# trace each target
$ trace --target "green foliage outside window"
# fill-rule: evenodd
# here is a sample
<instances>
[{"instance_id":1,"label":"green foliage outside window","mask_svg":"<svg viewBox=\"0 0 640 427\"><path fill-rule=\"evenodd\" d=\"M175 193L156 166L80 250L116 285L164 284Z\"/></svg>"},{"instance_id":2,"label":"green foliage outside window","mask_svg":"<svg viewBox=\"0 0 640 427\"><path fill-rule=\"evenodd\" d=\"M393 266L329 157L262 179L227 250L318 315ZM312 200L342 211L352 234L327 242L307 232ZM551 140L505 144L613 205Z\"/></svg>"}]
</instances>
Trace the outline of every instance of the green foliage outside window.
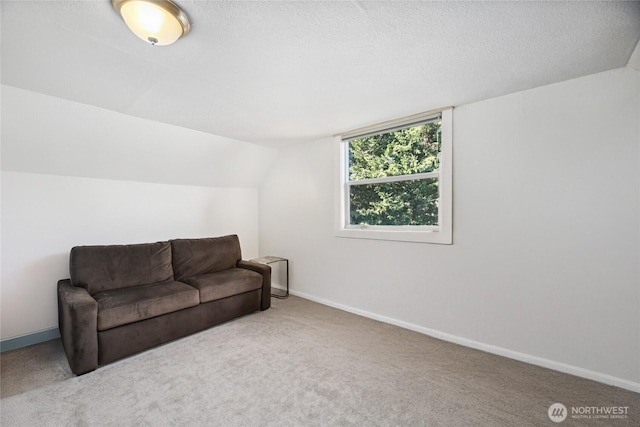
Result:
<instances>
[{"instance_id":1,"label":"green foliage outside window","mask_svg":"<svg viewBox=\"0 0 640 427\"><path fill-rule=\"evenodd\" d=\"M440 148L440 120L434 122L373 136L349 140L349 180L354 181L366 179L418 174L422 173L437 172ZM411 179L401 181L355 185L350 185L350 224L355 225L365 224L370 225L438 225L438 178Z\"/></svg>"}]
</instances>

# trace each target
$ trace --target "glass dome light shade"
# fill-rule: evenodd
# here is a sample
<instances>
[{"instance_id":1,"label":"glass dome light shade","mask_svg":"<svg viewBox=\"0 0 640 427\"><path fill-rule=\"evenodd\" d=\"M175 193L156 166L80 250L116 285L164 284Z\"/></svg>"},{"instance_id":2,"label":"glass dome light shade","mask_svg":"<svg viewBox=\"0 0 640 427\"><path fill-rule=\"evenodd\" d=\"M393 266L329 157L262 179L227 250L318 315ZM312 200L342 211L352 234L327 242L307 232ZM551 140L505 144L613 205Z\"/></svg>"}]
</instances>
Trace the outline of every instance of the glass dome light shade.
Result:
<instances>
[{"instance_id":1,"label":"glass dome light shade","mask_svg":"<svg viewBox=\"0 0 640 427\"><path fill-rule=\"evenodd\" d=\"M135 34L141 39L154 45L169 45L173 43L190 30L190 23L185 13L172 2L168 0L159 1L149 0L112 0L113 7L118 11L129 28Z\"/></svg>"}]
</instances>

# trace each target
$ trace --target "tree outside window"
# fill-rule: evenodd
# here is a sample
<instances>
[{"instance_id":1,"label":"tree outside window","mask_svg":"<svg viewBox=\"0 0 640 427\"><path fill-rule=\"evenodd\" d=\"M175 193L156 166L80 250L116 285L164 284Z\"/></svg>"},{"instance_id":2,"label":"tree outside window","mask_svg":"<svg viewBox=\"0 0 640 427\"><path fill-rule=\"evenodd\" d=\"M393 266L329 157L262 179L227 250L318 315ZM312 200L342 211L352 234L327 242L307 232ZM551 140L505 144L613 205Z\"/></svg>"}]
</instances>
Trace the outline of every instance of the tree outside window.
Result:
<instances>
[{"instance_id":1,"label":"tree outside window","mask_svg":"<svg viewBox=\"0 0 640 427\"><path fill-rule=\"evenodd\" d=\"M441 145L441 118L429 122L375 135L349 140L348 147L349 225L393 226L438 226L439 181L438 176Z\"/></svg>"}]
</instances>

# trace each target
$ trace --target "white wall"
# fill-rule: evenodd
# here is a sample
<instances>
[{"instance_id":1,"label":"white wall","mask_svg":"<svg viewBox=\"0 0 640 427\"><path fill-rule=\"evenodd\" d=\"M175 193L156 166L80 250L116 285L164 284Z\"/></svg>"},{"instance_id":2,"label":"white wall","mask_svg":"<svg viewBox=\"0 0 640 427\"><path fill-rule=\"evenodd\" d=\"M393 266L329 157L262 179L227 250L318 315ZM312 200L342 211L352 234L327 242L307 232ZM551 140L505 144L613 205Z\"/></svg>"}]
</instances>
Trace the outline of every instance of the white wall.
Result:
<instances>
[{"instance_id":1,"label":"white wall","mask_svg":"<svg viewBox=\"0 0 640 427\"><path fill-rule=\"evenodd\" d=\"M257 187L275 155L275 150L112 112L2 85L2 104L1 245L1 315L0 339L5 340L57 327L56 281L69 276L68 255L72 246L87 244L118 244L150 242L173 238L216 236L234 233L239 235L244 258L258 257L259 197Z\"/></svg>"},{"instance_id":2,"label":"white wall","mask_svg":"<svg viewBox=\"0 0 640 427\"><path fill-rule=\"evenodd\" d=\"M640 207L640 126L640 72L624 68L455 108L454 113L454 244L450 246L340 238L334 236L336 152L332 138L283 149L260 191L260 252L290 258L292 288L297 294L475 347L640 391Z\"/></svg>"}]
</instances>

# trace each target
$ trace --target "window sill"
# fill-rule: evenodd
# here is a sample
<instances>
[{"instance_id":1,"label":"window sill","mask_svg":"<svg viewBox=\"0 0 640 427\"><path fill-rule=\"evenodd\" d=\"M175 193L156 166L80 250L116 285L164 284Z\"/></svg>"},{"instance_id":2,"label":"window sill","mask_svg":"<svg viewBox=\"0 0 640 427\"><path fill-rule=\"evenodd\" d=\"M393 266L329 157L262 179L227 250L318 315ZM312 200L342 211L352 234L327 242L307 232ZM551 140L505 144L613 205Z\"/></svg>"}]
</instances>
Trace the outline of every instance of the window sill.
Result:
<instances>
[{"instance_id":1,"label":"window sill","mask_svg":"<svg viewBox=\"0 0 640 427\"><path fill-rule=\"evenodd\" d=\"M335 235L338 237L394 241L407 242L426 243L452 245L452 240L451 233L445 230L435 231L409 231L370 229L348 229L342 228L336 230Z\"/></svg>"}]
</instances>

